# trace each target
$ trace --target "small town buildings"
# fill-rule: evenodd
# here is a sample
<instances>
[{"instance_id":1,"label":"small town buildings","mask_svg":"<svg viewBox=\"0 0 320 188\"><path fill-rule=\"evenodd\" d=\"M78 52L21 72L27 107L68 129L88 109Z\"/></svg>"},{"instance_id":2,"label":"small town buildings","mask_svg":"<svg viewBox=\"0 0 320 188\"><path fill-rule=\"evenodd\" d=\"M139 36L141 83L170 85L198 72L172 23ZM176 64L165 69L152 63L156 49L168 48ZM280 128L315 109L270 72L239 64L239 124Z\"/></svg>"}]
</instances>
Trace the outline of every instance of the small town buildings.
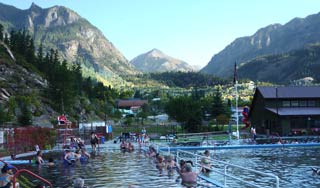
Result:
<instances>
[{"instance_id":1,"label":"small town buildings","mask_svg":"<svg viewBox=\"0 0 320 188\"><path fill-rule=\"evenodd\" d=\"M135 99L126 99L128 100L118 99L120 100L116 100L116 108L119 109L129 110L133 112L134 113L138 112L138 111L143 105L148 103L148 101L147 100Z\"/></svg>"},{"instance_id":2,"label":"small town buildings","mask_svg":"<svg viewBox=\"0 0 320 188\"><path fill-rule=\"evenodd\" d=\"M249 114L249 120L251 121L251 125L255 127L257 134L278 134L281 136L300 134L320 134L320 86L304 87L291 87L257 87L254 95Z\"/></svg>"}]
</instances>

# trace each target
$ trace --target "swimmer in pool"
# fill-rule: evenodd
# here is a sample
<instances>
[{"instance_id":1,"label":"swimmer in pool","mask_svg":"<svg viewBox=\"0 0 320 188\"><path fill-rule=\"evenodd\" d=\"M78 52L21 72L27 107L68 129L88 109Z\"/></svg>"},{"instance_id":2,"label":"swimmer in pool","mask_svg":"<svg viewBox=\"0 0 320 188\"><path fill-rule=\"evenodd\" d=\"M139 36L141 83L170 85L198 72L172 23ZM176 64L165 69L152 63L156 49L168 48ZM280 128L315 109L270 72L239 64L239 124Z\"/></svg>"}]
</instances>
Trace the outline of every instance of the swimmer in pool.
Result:
<instances>
[{"instance_id":1,"label":"swimmer in pool","mask_svg":"<svg viewBox=\"0 0 320 188\"><path fill-rule=\"evenodd\" d=\"M210 155L210 154L209 150L205 150L204 155L205 155L201 160L202 172L205 173L209 173L211 170Z\"/></svg>"},{"instance_id":2,"label":"swimmer in pool","mask_svg":"<svg viewBox=\"0 0 320 188\"><path fill-rule=\"evenodd\" d=\"M53 158L49 158L47 165L49 167L54 166L55 165L54 160Z\"/></svg>"},{"instance_id":3,"label":"swimmer in pool","mask_svg":"<svg viewBox=\"0 0 320 188\"><path fill-rule=\"evenodd\" d=\"M75 154L76 153L69 151L71 150L66 150L65 153L64 160L69 164L71 164L75 162L76 161Z\"/></svg>"},{"instance_id":4,"label":"swimmer in pool","mask_svg":"<svg viewBox=\"0 0 320 188\"><path fill-rule=\"evenodd\" d=\"M186 163L185 166L185 172L179 172L182 171L177 168L177 172L179 173L182 180L181 184L186 187L189 188L193 188L197 187L197 179L198 175L201 171L201 170L198 172L192 172L192 167L190 163Z\"/></svg>"},{"instance_id":5,"label":"swimmer in pool","mask_svg":"<svg viewBox=\"0 0 320 188\"><path fill-rule=\"evenodd\" d=\"M123 150L127 150L128 146L126 142L124 141L126 140L122 140L122 141L120 145L120 149Z\"/></svg>"},{"instance_id":6,"label":"swimmer in pool","mask_svg":"<svg viewBox=\"0 0 320 188\"><path fill-rule=\"evenodd\" d=\"M42 152L43 151L39 150L36 155L36 164L43 164L44 162L44 161L42 157Z\"/></svg>"}]
</instances>

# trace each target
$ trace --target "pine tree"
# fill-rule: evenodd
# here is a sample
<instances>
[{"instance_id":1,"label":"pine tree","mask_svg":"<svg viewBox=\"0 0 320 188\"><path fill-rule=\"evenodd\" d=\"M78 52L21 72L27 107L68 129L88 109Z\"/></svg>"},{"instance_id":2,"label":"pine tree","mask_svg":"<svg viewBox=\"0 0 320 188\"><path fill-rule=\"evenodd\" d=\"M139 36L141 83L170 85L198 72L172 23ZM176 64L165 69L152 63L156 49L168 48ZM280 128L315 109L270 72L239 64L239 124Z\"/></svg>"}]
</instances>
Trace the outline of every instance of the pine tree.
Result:
<instances>
[{"instance_id":1,"label":"pine tree","mask_svg":"<svg viewBox=\"0 0 320 188\"><path fill-rule=\"evenodd\" d=\"M5 122L6 122L5 110L4 109L2 105L0 103L0 125L1 125Z\"/></svg>"},{"instance_id":2,"label":"pine tree","mask_svg":"<svg viewBox=\"0 0 320 188\"><path fill-rule=\"evenodd\" d=\"M28 35L26 41L27 42L26 47L25 55L27 62L34 64L36 64L35 57L35 48L33 39Z\"/></svg>"},{"instance_id":3,"label":"pine tree","mask_svg":"<svg viewBox=\"0 0 320 188\"><path fill-rule=\"evenodd\" d=\"M219 115L221 114L225 114L226 110L225 111L225 106L222 99L222 95L220 91L220 89L218 89L215 94L213 98L212 110L211 113L213 118L215 118Z\"/></svg>"},{"instance_id":4,"label":"pine tree","mask_svg":"<svg viewBox=\"0 0 320 188\"><path fill-rule=\"evenodd\" d=\"M40 71L43 71L44 55L43 51L43 47L42 43L41 43L38 49L36 57L36 65Z\"/></svg>"},{"instance_id":5,"label":"pine tree","mask_svg":"<svg viewBox=\"0 0 320 188\"><path fill-rule=\"evenodd\" d=\"M7 45L9 45L10 41L7 33L5 33L4 36L4 43Z\"/></svg>"},{"instance_id":6,"label":"pine tree","mask_svg":"<svg viewBox=\"0 0 320 188\"><path fill-rule=\"evenodd\" d=\"M82 85L83 85L82 72L81 64L78 62L76 62L73 66L72 70L73 74L74 82L73 80L74 86L75 90L76 88L76 93L79 95L81 95Z\"/></svg>"},{"instance_id":7,"label":"pine tree","mask_svg":"<svg viewBox=\"0 0 320 188\"><path fill-rule=\"evenodd\" d=\"M4 29L2 24L0 24L0 41L3 41L4 37L3 29L4 31Z\"/></svg>"},{"instance_id":8,"label":"pine tree","mask_svg":"<svg viewBox=\"0 0 320 188\"><path fill-rule=\"evenodd\" d=\"M21 108L21 114L18 118L18 122L19 122L21 126L25 126L32 125L32 114L30 108L29 110L29 105L28 105L25 103L24 103Z\"/></svg>"}]
</instances>

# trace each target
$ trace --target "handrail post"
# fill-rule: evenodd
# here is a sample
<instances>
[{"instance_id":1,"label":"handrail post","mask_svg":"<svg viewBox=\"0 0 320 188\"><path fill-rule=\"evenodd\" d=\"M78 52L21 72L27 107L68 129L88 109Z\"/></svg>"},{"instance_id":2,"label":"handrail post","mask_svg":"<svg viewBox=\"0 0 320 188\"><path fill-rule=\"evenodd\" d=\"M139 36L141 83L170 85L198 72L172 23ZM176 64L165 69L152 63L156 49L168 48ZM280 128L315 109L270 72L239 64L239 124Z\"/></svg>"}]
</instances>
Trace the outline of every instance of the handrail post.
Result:
<instances>
[{"instance_id":1,"label":"handrail post","mask_svg":"<svg viewBox=\"0 0 320 188\"><path fill-rule=\"evenodd\" d=\"M276 178L276 188L279 188L279 177L278 176L274 177Z\"/></svg>"},{"instance_id":2,"label":"handrail post","mask_svg":"<svg viewBox=\"0 0 320 188\"><path fill-rule=\"evenodd\" d=\"M224 187L226 187L227 181L227 171L228 165L225 165L224 168Z\"/></svg>"},{"instance_id":3,"label":"handrail post","mask_svg":"<svg viewBox=\"0 0 320 188\"><path fill-rule=\"evenodd\" d=\"M175 162L179 163L180 159L179 154L179 150L176 150L176 159L177 161Z\"/></svg>"},{"instance_id":4,"label":"handrail post","mask_svg":"<svg viewBox=\"0 0 320 188\"><path fill-rule=\"evenodd\" d=\"M195 164L196 169L198 169L198 161L197 163L198 159L197 155L195 155L195 162L196 166Z\"/></svg>"}]
</instances>

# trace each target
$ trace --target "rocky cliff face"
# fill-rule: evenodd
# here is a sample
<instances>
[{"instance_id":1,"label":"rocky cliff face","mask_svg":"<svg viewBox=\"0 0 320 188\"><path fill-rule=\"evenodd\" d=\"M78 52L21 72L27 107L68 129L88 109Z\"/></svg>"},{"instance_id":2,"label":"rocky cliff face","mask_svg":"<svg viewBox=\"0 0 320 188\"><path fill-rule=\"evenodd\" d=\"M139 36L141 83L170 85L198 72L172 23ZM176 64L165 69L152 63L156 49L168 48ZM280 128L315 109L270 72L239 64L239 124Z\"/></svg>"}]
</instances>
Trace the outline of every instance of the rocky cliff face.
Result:
<instances>
[{"instance_id":1,"label":"rocky cliff face","mask_svg":"<svg viewBox=\"0 0 320 188\"><path fill-rule=\"evenodd\" d=\"M39 113L39 115L33 117L33 124L48 127L52 127L51 121L51 116L56 116L58 113L53 110L45 101L48 101L40 94L42 90L48 87L48 82L39 75L21 66L16 63L16 58L7 46L0 41L0 86L1 84L0 93L0 104L10 103L9 100L13 98L21 98L21 96L27 96L34 100L33 102L40 105L31 105L31 111L35 114ZM15 114L19 115L21 112L18 107L16 107ZM13 117L12 121L15 122L17 121L17 117ZM11 124L9 123L4 126L10 126Z\"/></svg>"},{"instance_id":2,"label":"rocky cliff face","mask_svg":"<svg viewBox=\"0 0 320 188\"><path fill-rule=\"evenodd\" d=\"M320 44L312 45L302 49L294 50L289 52L275 55L266 55L261 57L255 58L242 64L238 69L238 78L247 78L252 80L256 80L275 83L287 85L288 84L306 83L307 84L314 82L312 81L319 82L320 80Z\"/></svg>"},{"instance_id":3,"label":"rocky cliff face","mask_svg":"<svg viewBox=\"0 0 320 188\"><path fill-rule=\"evenodd\" d=\"M66 59L70 62L78 61L82 63L84 72L85 75L94 76L105 82L114 83L112 79L120 79L119 75L132 74L136 74L137 72L134 68L116 48L112 43L105 38L101 31L100 31L86 20L82 18L75 12L67 8L60 6L55 6L50 8L44 9L34 4L27 10L21 10L11 6L0 4L0 23L4 25L7 30L25 28L30 31L34 38L36 46L43 42L44 49L49 50L50 48L57 49L62 53L62 58Z\"/></svg>"},{"instance_id":4,"label":"rocky cliff face","mask_svg":"<svg viewBox=\"0 0 320 188\"><path fill-rule=\"evenodd\" d=\"M194 68L187 63L181 60L176 59L169 56L157 49L154 49L144 54L138 56L129 62L132 64L136 67L136 69L146 73L155 72L162 72L179 71L186 72L190 71L194 71Z\"/></svg>"},{"instance_id":5,"label":"rocky cliff face","mask_svg":"<svg viewBox=\"0 0 320 188\"><path fill-rule=\"evenodd\" d=\"M259 56L285 53L289 51L306 47L309 43L316 43L320 42L320 14L314 14L303 19L299 18L296 18L284 25L274 24L258 30L254 35L237 39L227 46L224 50L213 56L209 64L200 71L202 72L212 74L225 78L230 77L233 73L233 66L235 62L242 64L249 60Z\"/></svg>"}]
</instances>

